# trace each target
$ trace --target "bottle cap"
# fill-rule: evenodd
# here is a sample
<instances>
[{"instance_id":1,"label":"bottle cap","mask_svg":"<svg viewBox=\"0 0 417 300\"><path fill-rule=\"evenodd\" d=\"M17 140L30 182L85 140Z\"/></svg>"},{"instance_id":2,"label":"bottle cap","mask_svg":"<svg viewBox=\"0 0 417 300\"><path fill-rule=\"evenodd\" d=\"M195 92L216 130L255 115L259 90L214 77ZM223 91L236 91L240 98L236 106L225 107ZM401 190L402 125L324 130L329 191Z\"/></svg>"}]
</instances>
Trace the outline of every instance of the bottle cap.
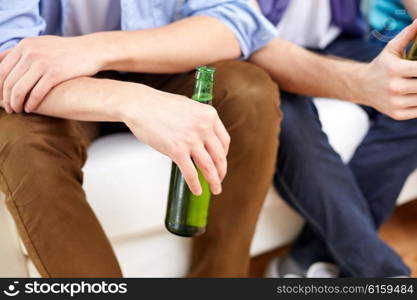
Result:
<instances>
[{"instance_id":1,"label":"bottle cap","mask_svg":"<svg viewBox=\"0 0 417 300\"><path fill-rule=\"evenodd\" d=\"M206 66L199 66L201 67L197 67L197 71L195 75L195 78L198 80L210 81L213 82L214 80L214 74L216 70L215 68Z\"/></svg>"}]
</instances>

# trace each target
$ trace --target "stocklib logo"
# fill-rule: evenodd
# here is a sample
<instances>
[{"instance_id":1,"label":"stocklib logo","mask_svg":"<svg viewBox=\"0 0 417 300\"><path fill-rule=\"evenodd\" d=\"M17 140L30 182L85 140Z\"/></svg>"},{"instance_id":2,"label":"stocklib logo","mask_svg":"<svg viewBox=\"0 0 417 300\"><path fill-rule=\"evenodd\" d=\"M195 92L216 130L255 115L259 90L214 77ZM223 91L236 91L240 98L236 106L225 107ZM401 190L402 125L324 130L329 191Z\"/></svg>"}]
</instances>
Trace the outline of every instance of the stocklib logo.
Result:
<instances>
[{"instance_id":1,"label":"stocklib logo","mask_svg":"<svg viewBox=\"0 0 417 300\"><path fill-rule=\"evenodd\" d=\"M10 297L12 297L16 296L21 292L17 289L17 285L20 283L17 281L14 282L14 283L8 286L8 289L4 290L4 294Z\"/></svg>"},{"instance_id":2,"label":"stocklib logo","mask_svg":"<svg viewBox=\"0 0 417 300\"><path fill-rule=\"evenodd\" d=\"M127 294L128 290L127 282L120 282L92 281L88 282L83 280L83 281L74 280L74 281L63 280L55 281L36 280L25 282L19 281L14 281L11 285L9 281L6 286L0 289L0 299L6 298L2 295L4 294L9 297L16 297L13 299L20 299L26 295L57 295L64 296L66 299L73 298L78 295L96 295L100 294L107 295L112 295L116 294L120 295ZM1 292L3 289L3 294Z\"/></svg>"}]
</instances>

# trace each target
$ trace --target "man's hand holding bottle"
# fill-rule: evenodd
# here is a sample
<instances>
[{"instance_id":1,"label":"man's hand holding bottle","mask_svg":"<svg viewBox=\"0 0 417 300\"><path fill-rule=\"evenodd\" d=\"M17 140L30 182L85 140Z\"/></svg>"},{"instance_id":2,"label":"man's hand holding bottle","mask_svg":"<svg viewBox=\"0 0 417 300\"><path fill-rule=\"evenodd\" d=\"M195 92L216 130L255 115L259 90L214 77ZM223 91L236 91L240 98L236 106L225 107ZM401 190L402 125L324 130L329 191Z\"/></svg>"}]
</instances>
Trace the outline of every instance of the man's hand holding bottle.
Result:
<instances>
[{"instance_id":1,"label":"man's hand holding bottle","mask_svg":"<svg viewBox=\"0 0 417 300\"><path fill-rule=\"evenodd\" d=\"M360 84L357 89L358 94L356 98L361 99L360 103L372 107L396 120L403 120L417 118L417 79L417 61L405 60L405 52L408 46L417 36L417 19L393 39L376 59L369 64L363 64L363 67L358 74Z\"/></svg>"}]
</instances>

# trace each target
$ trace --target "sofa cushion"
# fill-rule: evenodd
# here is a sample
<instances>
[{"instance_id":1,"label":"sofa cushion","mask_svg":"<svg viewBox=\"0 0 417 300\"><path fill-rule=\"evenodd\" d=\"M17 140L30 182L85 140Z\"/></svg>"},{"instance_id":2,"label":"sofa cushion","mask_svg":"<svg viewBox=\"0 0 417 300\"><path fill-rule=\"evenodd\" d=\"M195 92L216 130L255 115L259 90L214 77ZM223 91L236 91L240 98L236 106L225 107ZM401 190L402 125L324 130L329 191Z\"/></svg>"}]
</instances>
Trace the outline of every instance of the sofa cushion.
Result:
<instances>
[{"instance_id":1,"label":"sofa cushion","mask_svg":"<svg viewBox=\"0 0 417 300\"><path fill-rule=\"evenodd\" d=\"M117 134L101 138L93 143L89 149L89 157L84 168L84 187L90 204L97 215L109 237L117 237L155 230L163 226L169 182L169 178L171 163L169 159L137 140L132 134Z\"/></svg>"}]
</instances>

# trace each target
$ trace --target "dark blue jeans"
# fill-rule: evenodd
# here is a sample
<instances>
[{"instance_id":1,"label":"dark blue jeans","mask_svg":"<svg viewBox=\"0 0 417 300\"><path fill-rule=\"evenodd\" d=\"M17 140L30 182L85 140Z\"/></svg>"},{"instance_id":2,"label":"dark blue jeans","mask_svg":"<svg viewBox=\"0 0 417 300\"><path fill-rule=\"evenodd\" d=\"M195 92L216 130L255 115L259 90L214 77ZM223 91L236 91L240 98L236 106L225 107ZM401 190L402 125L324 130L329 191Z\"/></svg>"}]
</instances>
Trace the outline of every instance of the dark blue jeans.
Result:
<instances>
[{"instance_id":1,"label":"dark blue jeans","mask_svg":"<svg viewBox=\"0 0 417 300\"><path fill-rule=\"evenodd\" d=\"M282 93L282 109L284 116L281 134L281 142L275 178L275 186L286 201L305 217L307 222L291 251L290 256L306 268L315 261L329 261L338 264L345 276L360 277L384 277L409 275L410 271L399 256L378 236L378 229L394 210L397 198L408 176L417 166L417 120L396 121L368 107L363 107L371 119L371 128L348 165L344 164L340 157L329 144L327 136L323 131L315 106L309 98L292 94ZM380 43L359 39L338 39L326 49L326 53L361 61L371 61L383 48Z\"/></svg>"}]
</instances>

